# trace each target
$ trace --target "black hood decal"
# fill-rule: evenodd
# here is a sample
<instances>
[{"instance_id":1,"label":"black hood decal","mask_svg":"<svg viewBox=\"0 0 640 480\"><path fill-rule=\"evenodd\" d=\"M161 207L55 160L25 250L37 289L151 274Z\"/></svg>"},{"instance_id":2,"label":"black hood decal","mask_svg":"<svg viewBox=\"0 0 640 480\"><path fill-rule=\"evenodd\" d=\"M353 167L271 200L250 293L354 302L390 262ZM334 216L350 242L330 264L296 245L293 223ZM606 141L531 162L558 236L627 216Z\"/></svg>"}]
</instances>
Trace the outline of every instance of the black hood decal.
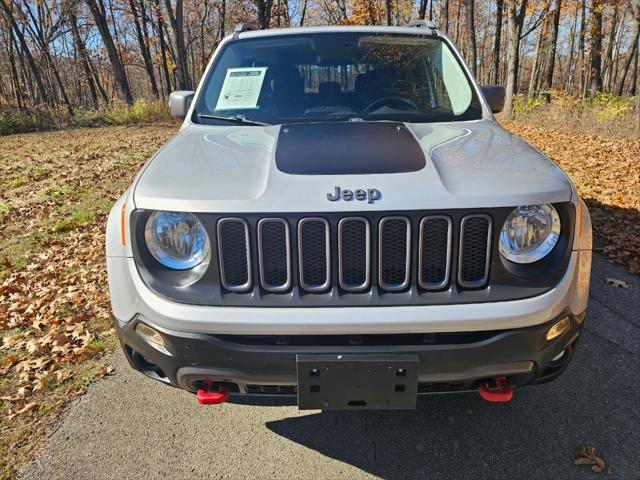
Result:
<instances>
[{"instance_id":1,"label":"black hood decal","mask_svg":"<svg viewBox=\"0 0 640 480\"><path fill-rule=\"evenodd\" d=\"M280 130L276 152L276 166L283 173L309 175L368 174L377 174L411 172L425 168L426 160L422 149L412 133L402 123L388 122L328 122L326 123L304 123L283 125Z\"/></svg>"}]
</instances>

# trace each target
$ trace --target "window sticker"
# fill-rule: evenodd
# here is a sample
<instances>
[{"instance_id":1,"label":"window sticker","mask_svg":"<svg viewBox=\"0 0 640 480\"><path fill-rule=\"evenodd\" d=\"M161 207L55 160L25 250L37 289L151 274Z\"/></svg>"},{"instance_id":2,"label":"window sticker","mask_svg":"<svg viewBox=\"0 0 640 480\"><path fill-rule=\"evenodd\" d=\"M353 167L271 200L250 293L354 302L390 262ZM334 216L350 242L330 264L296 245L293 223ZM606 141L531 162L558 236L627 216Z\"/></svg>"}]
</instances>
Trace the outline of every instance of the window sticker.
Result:
<instances>
[{"instance_id":1,"label":"window sticker","mask_svg":"<svg viewBox=\"0 0 640 480\"><path fill-rule=\"evenodd\" d=\"M245 67L241 68L228 68L226 75L215 110L252 109L257 108L257 103L267 69L267 67Z\"/></svg>"}]
</instances>

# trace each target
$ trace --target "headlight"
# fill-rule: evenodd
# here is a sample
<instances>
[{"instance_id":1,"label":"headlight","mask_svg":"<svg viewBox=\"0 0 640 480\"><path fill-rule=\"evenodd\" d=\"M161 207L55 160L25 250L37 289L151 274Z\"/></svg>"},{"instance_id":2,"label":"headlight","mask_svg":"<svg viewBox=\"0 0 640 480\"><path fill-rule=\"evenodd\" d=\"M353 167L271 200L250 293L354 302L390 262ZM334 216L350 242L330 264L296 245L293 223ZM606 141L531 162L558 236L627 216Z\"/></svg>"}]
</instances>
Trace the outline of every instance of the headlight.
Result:
<instances>
[{"instance_id":1,"label":"headlight","mask_svg":"<svg viewBox=\"0 0 640 480\"><path fill-rule=\"evenodd\" d=\"M150 252L157 261L169 268L179 270L185 270L190 269L200 264L208 257L210 248L208 236L201 222L191 213L158 211L152 214L146 222L145 231L145 240Z\"/></svg>"},{"instance_id":2,"label":"headlight","mask_svg":"<svg viewBox=\"0 0 640 480\"><path fill-rule=\"evenodd\" d=\"M503 225L500 236L499 251L504 258L516 263L527 264L540 260L550 253L558 242L561 229L560 218L555 208L551 205L531 205L518 207L511 212Z\"/></svg>"}]
</instances>

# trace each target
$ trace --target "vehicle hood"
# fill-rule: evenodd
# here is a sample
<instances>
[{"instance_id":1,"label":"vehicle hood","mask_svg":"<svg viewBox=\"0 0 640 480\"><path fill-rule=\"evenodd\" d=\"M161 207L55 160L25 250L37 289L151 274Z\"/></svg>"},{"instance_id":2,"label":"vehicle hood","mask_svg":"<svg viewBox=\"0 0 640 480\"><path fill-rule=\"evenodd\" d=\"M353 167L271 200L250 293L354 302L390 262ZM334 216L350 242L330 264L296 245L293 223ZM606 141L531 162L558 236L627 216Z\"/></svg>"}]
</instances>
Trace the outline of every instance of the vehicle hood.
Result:
<instances>
[{"instance_id":1,"label":"vehicle hood","mask_svg":"<svg viewBox=\"0 0 640 480\"><path fill-rule=\"evenodd\" d=\"M406 210L499 207L570 201L572 190L570 182L561 170L544 155L491 120L465 122L418 124L393 124L407 133L403 141L411 142L424 157L417 168L401 171L376 170L372 173L346 169L298 173L282 168L277 149L285 149L282 137L288 126L216 126L190 125L184 128L153 157L138 178L133 199L137 208L201 212L307 212L382 210ZM393 150L404 156L406 150L375 136L368 141L354 135L350 144L349 122L335 124L335 133L323 132L312 142L288 145L289 166L295 165L295 154L301 163L310 158L327 158L327 162L337 166L344 162L334 160L336 145L342 145L343 158L365 158L378 152L389 157L390 164L394 164ZM353 191L375 189L382 193L374 203L355 199L329 201L327 195L335 193L336 187ZM374 125L380 122L368 122L360 125Z\"/></svg>"}]
</instances>

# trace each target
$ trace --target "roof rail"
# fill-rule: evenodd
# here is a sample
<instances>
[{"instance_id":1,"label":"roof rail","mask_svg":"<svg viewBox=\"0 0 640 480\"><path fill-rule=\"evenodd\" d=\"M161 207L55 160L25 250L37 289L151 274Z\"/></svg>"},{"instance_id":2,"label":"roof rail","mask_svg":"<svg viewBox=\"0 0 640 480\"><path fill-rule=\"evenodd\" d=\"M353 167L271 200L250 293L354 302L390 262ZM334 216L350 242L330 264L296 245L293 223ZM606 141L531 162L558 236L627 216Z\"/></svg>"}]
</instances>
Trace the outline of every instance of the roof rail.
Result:
<instances>
[{"instance_id":1,"label":"roof rail","mask_svg":"<svg viewBox=\"0 0 640 480\"><path fill-rule=\"evenodd\" d=\"M426 28L432 30L434 34L436 31L436 27L435 22L422 19L418 19L420 20L411 20L407 25L407 27L418 28Z\"/></svg>"},{"instance_id":2,"label":"roof rail","mask_svg":"<svg viewBox=\"0 0 640 480\"><path fill-rule=\"evenodd\" d=\"M259 30L260 29L257 25L250 23L238 23L234 29L233 38L238 40L240 33L247 31Z\"/></svg>"}]
</instances>

